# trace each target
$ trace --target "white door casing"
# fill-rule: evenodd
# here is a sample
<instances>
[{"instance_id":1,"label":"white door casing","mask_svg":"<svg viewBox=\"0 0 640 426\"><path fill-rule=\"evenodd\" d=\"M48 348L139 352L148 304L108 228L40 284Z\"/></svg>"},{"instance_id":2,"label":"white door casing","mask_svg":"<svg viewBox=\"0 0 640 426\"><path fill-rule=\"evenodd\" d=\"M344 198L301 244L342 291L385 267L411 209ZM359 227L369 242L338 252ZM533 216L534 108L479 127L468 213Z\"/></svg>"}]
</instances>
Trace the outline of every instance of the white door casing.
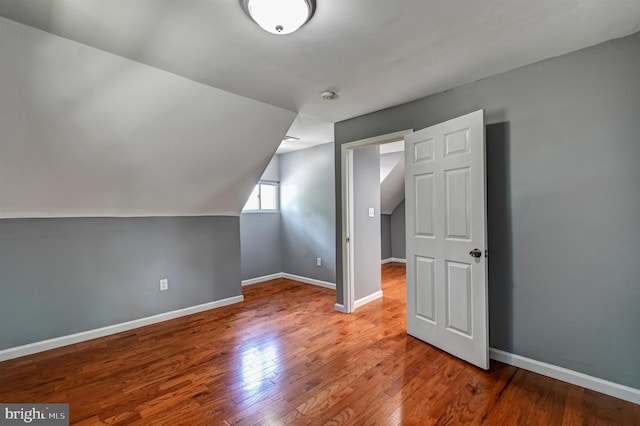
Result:
<instances>
[{"instance_id":1,"label":"white door casing","mask_svg":"<svg viewBox=\"0 0 640 426\"><path fill-rule=\"evenodd\" d=\"M354 257L353 249L354 245L352 240L355 218L353 208L353 150L358 148L376 145L403 140L406 135L412 133L412 128L400 131L346 143L341 145L341 173L342 203L342 244L343 250L342 257L343 271L342 275L343 279L343 304L336 303L335 310L346 313L352 313L355 309L355 302L354 298L355 292L355 274L353 261Z\"/></svg>"},{"instance_id":2,"label":"white door casing","mask_svg":"<svg viewBox=\"0 0 640 426\"><path fill-rule=\"evenodd\" d=\"M485 148L484 111L480 110L412 133L405 138L406 174L405 178L406 208L407 309L407 330L409 334L484 369L489 367L488 336L486 233Z\"/></svg>"}]
</instances>

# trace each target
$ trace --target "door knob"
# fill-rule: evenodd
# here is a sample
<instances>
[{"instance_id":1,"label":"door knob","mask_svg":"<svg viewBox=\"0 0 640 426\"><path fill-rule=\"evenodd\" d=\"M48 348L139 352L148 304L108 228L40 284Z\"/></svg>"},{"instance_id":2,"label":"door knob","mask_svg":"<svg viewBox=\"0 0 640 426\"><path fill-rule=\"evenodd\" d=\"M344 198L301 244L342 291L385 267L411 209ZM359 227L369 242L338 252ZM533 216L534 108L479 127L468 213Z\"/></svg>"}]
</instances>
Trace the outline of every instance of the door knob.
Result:
<instances>
[{"instance_id":1,"label":"door knob","mask_svg":"<svg viewBox=\"0 0 640 426\"><path fill-rule=\"evenodd\" d=\"M480 250L476 248L469 252L470 256L476 258L480 258L482 254L481 250Z\"/></svg>"}]
</instances>

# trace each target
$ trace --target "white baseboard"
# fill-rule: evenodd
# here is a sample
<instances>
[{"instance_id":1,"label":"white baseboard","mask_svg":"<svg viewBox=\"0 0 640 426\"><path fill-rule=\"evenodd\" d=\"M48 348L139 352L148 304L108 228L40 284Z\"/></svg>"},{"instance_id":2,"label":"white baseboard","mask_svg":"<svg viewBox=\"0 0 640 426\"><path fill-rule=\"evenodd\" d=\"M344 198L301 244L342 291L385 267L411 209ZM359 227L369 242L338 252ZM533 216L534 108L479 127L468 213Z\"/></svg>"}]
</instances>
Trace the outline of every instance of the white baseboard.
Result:
<instances>
[{"instance_id":1,"label":"white baseboard","mask_svg":"<svg viewBox=\"0 0 640 426\"><path fill-rule=\"evenodd\" d=\"M237 303L242 302L245 298L241 295L233 297L168 312L109 326L37 342L2 350L0 350L0 361L3 361L49 350L122 332L141 327L212 309Z\"/></svg>"},{"instance_id":2,"label":"white baseboard","mask_svg":"<svg viewBox=\"0 0 640 426\"><path fill-rule=\"evenodd\" d=\"M640 405L640 389L637 389L598 378L583 373L535 360L493 348L490 348L490 358L504 363L562 381L589 389Z\"/></svg>"},{"instance_id":3,"label":"white baseboard","mask_svg":"<svg viewBox=\"0 0 640 426\"><path fill-rule=\"evenodd\" d=\"M384 291L380 290L363 298L354 301L354 309L356 309L362 306L375 300L383 297L383 292Z\"/></svg>"},{"instance_id":4,"label":"white baseboard","mask_svg":"<svg viewBox=\"0 0 640 426\"><path fill-rule=\"evenodd\" d=\"M96 329L2 350L0 350L0 361L4 361L98 338L204 311L241 302L244 300L243 296L237 296L126 322ZM562 381L589 389L640 405L640 390L605 380L572 370L528 358L490 347L490 355L491 359ZM275 275L315 285L335 289L335 284L284 273ZM366 297L354 301L354 309L384 296L383 291L378 291ZM335 311L346 313L345 305L335 303Z\"/></svg>"},{"instance_id":5,"label":"white baseboard","mask_svg":"<svg viewBox=\"0 0 640 426\"><path fill-rule=\"evenodd\" d=\"M297 281L318 286L335 290L337 284L324 281L314 279L295 275L287 273L282 273L282 277L285 278Z\"/></svg>"},{"instance_id":6,"label":"white baseboard","mask_svg":"<svg viewBox=\"0 0 640 426\"><path fill-rule=\"evenodd\" d=\"M345 306L341 304L336 303L335 306L335 311L343 313L347 313L347 310Z\"/></svg>"},{"instance_id":7,"label":"white baseboard","mask_svg":"<svg viewBox=\"0 0 640 426\"><path fill-rule=\"evenodd\" d=\"M261 283L267 281L280 278L285 278L301 282L335 290L337 284L310 278L282 272L273 274L242 281L242 286L244 286Z\"/></svg>"},{"instance_id":8,"label":"white baseboard","mask_svg":"<svg viewBox=\"0 0 640 426\"><path fill-rule=\"evenodd\" d=\"M242 286L244 286L261 283L267 281L275 279L282 278L283 277L283 273L274 273L276 274L272 274L245 280L244 279L241 283Z\"/></svg>"},{"instance_id":9,"label":"white baseboard","mask_svg":"<svg viewBox=\"0 0 640 426\"><path fill-rule=\"evenodd\" d=\"M405 263L406 265L406 259L399 258L395 258L391 257L392 258L389 258L381 260L381 264L394 263Z\"/></svg>"}]
</instances>

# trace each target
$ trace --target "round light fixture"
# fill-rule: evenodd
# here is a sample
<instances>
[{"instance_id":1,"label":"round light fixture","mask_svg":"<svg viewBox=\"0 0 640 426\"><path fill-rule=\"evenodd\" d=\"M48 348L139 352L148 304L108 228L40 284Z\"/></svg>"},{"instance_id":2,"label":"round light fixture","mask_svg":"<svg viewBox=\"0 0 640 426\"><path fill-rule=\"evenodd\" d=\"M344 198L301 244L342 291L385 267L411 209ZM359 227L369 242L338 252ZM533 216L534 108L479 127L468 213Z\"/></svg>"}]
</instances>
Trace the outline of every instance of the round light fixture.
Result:
<instances>
[{"instance_id":1,"label":"round light fixture","mask_svg":"<svg viewBox=\"0 0 640 426\"><path fill-rule=\"evenodd\" d=\"M308 22L315 12L315 0L240 0L242 7L246 14L252 18L261 28L271 33L280 35L292 33Z\"/></svg>"}]
</instances>

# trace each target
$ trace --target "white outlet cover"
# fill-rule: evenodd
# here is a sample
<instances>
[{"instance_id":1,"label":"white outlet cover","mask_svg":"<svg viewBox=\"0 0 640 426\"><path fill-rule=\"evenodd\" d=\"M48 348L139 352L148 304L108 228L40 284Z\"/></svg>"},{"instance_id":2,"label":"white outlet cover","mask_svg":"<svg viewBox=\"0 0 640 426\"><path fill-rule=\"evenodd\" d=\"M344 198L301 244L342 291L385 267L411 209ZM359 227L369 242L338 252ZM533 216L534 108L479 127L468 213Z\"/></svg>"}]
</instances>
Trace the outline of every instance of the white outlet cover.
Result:
<instances>
[{"instance_id":1,"label":"white outlet cover","mask_svg":"<svg viewBox=\"0 0 640 426\"><path fill-rule=\"evenodd\" d=\"M166 279L161 279L160 282L160 289L161 291L168 290L168 280Z\"/></svg>"},{"instance_id":2,"label":"white outlet cover","mask_svg":"<svg viewBox=\"0 0 640 426\"><path fill-rule=\"evenodd\" d=\"M368 213L369 217L374 217L375 211L373 207L371 208L369 208L369 212Z\"/></svg>"}]
</instances>

